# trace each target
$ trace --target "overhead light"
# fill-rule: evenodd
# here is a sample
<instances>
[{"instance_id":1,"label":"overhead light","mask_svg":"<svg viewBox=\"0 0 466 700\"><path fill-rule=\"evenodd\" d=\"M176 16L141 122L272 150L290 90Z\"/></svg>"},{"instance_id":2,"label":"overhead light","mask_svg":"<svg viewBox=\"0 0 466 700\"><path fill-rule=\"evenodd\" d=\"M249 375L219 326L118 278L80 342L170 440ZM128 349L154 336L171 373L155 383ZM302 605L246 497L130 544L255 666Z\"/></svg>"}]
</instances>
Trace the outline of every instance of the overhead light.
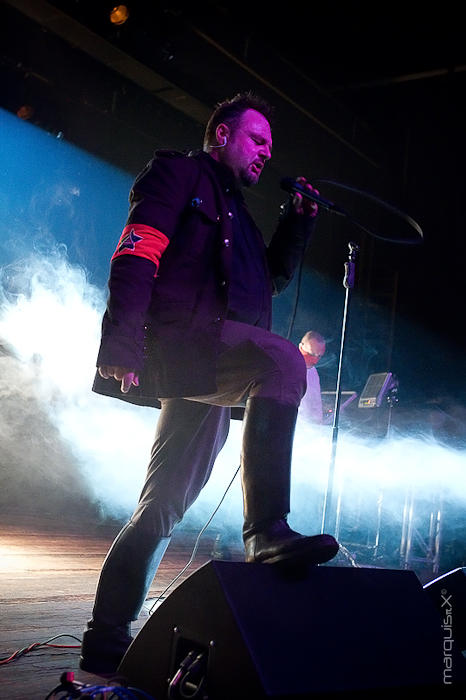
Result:
<instances>
[{"instance_id":1,"label":"overhead light","mask_svg":"<svg viewBox=\"0 0 466 700\"><path fill-rule=\"evenodd\" d=\"M128 20L129 16L129 8L125 5L117 5L111 10L110 15L110 20L112 24L118 25L122 25Z\"/></svg>"},{"instance_id":2,"label":"overhead light","mask_svg":"<svg viewBox=\"0 0 466 700\"><path fill-rule=\"evenodd\" d=\"M34 111L35 111L33 106L28 104L23 104L17 109L16 114L20 119L27 120L31 120L34 115Z\"/></svg>"}]
</instances>

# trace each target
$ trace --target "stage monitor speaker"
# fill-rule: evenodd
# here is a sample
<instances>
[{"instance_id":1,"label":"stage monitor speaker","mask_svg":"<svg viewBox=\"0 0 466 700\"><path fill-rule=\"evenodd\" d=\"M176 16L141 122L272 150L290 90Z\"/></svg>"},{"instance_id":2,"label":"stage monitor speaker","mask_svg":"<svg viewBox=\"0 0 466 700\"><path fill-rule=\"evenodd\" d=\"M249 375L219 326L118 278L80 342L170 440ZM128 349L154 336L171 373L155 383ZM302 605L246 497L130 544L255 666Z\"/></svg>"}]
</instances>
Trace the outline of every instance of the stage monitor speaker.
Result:
<instances>
[{"instance_id":1,"label":"stage monitor speaker","mask_svg":"<svg viewBox=\"0 0 466 700\"><path fill-rule=\"evenodd\" d=\"M460 567L449 572L424 585L424 590L428 593L441 615L442 625L445 640L450 639L462 652L466 652L466 567Z\"/></svg>"},{"instance_id":2,"label":"stage monitor speaker","mask_svg":"<svg viewBox=\"0 0 466 700\"><path fill-rule=\"evenodd\" d=\"M442 636L439 615L414 573L409 571L321 566L294 573L271 565L212 561L203 566L175 589L143 626L125 655L118 670L132 685L149 693L156 699L192 697L213 700L239 700L269 698L387 698L400 689L409 693L409 697L425 699L430 691L441 697L447 688L443 680ZM465 659L455 657L455 687L463 681ZM186 668L197 655L202 655L203 671L187 675Z\"/></svg>"}]
</instances>

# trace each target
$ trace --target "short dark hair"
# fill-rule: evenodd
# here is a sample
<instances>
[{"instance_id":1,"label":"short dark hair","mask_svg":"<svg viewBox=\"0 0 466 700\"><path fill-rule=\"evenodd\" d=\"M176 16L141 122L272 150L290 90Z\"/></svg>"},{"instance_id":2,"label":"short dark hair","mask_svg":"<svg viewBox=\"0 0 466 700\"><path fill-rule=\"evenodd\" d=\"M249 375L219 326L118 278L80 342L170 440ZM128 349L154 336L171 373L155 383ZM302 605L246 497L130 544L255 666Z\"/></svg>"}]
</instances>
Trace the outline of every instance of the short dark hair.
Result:
<instances>
[{"instance_id":1,"label":"short dark hair","mask_svg":"<svg viewBox=\"0 0 466 700\"><path fill-rule=\"evenodd\" d=\"M204 149L213 144L215 137L215 132L219 124L226 123L233 132L237 126L243 113L248 110L252 109L262 114L270 124L273 117L274 109L266 100L250 91L246 92L238 93L233 97L222 101L217 104L206 126L204 138Z\"/></svg>"}]
</instances>

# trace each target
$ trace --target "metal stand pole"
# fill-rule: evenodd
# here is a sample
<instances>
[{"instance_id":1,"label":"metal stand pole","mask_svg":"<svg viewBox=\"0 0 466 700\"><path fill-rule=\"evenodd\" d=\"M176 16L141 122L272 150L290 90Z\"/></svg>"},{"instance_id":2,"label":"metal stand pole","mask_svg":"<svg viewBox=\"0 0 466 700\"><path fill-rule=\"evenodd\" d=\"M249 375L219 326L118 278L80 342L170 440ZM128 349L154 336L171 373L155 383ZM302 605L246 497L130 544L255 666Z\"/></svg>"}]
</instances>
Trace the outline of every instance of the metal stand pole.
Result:
<instances>
[{"instance_id":1,"label":"metal stand pole","mask_svg":"<svg viewBox=\"0 0 466 700\"><path fill-rule=\"evenodd\" d=\"M352 242L348 242L349 253L348 260L344 263L345 273L343 281L343 285L346 290L341 337L340 352L338 369L335 402L332 432L332 446L328 477L327 487L324 499L321 532L328 532L328 527L329 513L332 513L335 466L337 443L338 439L339 419L341 396L341 377L348 311L350 296L350 292L354 285L355 269L355 263L357 254L359 250L359 246ZM337 522L339 519L338 513L336 514ZM340 509L340 502L337 508Z\"/></svg>"}]
</instances>

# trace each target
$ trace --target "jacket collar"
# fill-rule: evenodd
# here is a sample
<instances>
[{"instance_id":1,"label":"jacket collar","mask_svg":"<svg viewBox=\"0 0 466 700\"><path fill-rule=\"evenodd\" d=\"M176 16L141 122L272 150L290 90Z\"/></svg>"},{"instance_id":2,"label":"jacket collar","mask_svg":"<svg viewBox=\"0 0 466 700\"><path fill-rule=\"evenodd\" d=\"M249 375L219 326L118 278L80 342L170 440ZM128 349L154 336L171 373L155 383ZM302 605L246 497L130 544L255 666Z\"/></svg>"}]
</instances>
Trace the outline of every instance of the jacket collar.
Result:
<instances>
[{"instance_id":1,"label":"jacket collar","mask_svg":"<svg viewBox=\"0 0 466 700\"><path fill-rule=\"evenodd\" d=\"M237 185L232 171L228 167L212 158L209 154L203 151L198 151L198 152L190 154L198 159L205 164L216 176L223 190L227 193L238 195L243 198L241 191Z\"/></svg>"}]
</instances>

